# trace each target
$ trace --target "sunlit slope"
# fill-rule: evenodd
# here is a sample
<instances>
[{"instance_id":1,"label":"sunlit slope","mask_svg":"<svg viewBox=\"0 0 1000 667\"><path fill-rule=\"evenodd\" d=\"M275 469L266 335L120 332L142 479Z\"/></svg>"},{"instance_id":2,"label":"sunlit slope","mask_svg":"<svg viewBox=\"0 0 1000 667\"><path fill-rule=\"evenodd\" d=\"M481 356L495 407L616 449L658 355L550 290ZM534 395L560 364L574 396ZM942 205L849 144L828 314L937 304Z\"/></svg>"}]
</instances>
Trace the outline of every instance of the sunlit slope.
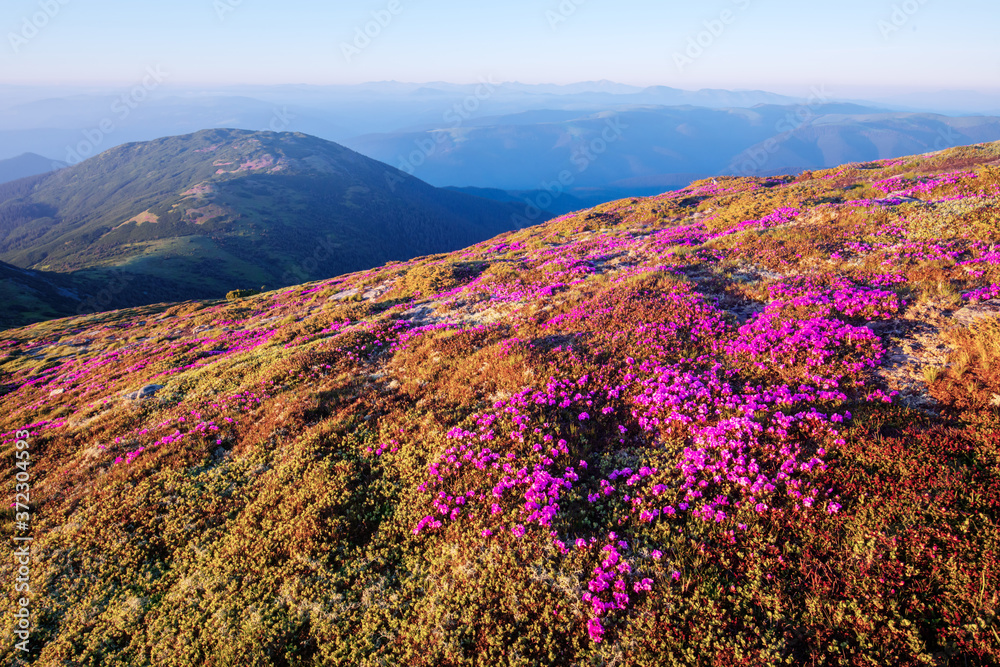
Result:
<instances>
[{"instance_id":1,"label":"sunlit slope","mask_svg":"<svg viewBox=\"0 0 1000 667\"><path fill-rule=\"evenodd\" d=\"M0 334L4 473L13 489L16 430L30 430L31 520L32 554L33 665L550 665L995 664L1000 658L1000 583L998 349L1000 145L990 144L788 177L707 180L659 197L614 202L469 247L240 300L161 305L36 325ZM10 632L14 597L8 588L2 624ZM13 507L0 522L9 544L15 520ZM0 563L5 582L14 579L12 559Z\"/></svg>"}]
</instances>

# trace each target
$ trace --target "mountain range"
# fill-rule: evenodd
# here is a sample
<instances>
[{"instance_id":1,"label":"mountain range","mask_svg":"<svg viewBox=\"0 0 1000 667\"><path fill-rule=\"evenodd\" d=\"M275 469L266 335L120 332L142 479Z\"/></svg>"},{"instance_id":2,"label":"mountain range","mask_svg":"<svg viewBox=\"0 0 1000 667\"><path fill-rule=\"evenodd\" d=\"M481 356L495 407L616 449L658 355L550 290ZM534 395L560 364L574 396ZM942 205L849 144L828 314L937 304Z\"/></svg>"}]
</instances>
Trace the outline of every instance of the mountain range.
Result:
<instances>
[{"instance_id":1,"label":"mountain range","mask_svg":"<svg viewBox=\"0 0 1000 667\"><path fill-rule=\"evenodd\" d=\"M63 168L67 164L32 153L26 153L18 156L0 161L0 184L36 175Z\"/></svg>"},{"instance_id":2,"label":"mountain range","mask_svg":"<svg viewBox=\"0 0 1000 667\"><path fill-rule=\"evenodd\" d=\"M565 110L532 111L505 116L470 119L459 126L445 123L417 130L363 136L346 142L353 149L412 173L432 184L530 190L555 181L565 172L566 192L580 196L604 195L604 199L655 194L707 176L781 174L931 151L959 145L1000 139L1000 118L984 116L959 117L894 112L844 103L820 103L789 106L769 104L743 108L662 107L658 106L621 107L601 112Z\"/></svg>"},{"instance_id":3,"label":"mountain range","mask_svg":"<svg viewBox=\"0 0 1000 667\"><path fill-rule=\"evenodd\" d=\"M435 124L455 114L464 119L482 115L512 114L530 110L559 109L601 109L622 104L693 105L704 107L735 107L759 104L795 104L798 98L760 91L682 90L660 86L646 88L599 82L560 86L529 85L497 81L488 76L473 84L381 82L351 86L254 86L184 89L173 88L168 77L147 91L141 104L122 104L130 89L83 89L67 94L66 90L0 85L0 160L28 150L64 159L88 134L98 139L97 151L118 144L189 133L206 128L233 127L251 130L294 130L338 142L360 135ZM112 131L96 133L105 119L113 125Z\"/></svg>"},{"instance_id":4,"label":"mountain range","mask_svg":"<svg viewBox=\"0 0 1000 667\"><path fill-rule=\"evenodd\" d=\"M506 116L470 118L457 126L433 126L401 133L369 135L350 142L352 149L301 133L218 129L113 147L68 169L48 172L56 163L29 154L8 162L11 173L46 172L0 185L0 260L19 269L35 271L63 291L27 290L6 318L20 323L61 315L157 302L223 295L233 290L281 286L458 248L496 234L615 199L657 194L707 176L795 173L839 163L858 163L1000 137L1000 118L894 113L844 102L793 106L759 104L751 108L633 106L605 112L541 109ZM431 92L413 89L407 94L427 97Z\"/></svg>"},{"instance_id":5,"label":"mountain range","mask_svg":"<svg viewBox=\"0 0 1000 667\"><path fill-rule=\"evenodd\" d=\"M439 189L336 144L300 134L208 129L199 133L116 147L70 168L0 185L0 260L20 268L62 274L84 281L76 291L84 308L93 299L92 285L105 284L99 310L125 305L223 295L231 290L281 286L373 267L391 261L452 250L551 216L539 212L529 221L522 206Z\"/></svg>"},{"instance_id":6,"label":"mountain range","mask_svg":"<svg viewBox=\"0 0 1000 667\"><path fill-rule=\"evenodd\" d=\"M574 194L589 203L681 186L693 179L722 173L763 174L833 166L839 163L893 157L972 142L1000 139L978 114L1000 115L1000 96L956 92L892 98L878 90L877 101L855 99L821 87L794 96L756 90L685 90L664 86L639 87L604 81L559 85L531 85L500 81L489 75L469 84L379 82L345 86L243 86L184 88L172 85L169 77L144 90L141 104L130 101L131 88L50 89L42 86L0 86L0 160L31 151L72 165L115 146L215 128L300 132L345 145L367 156L400 167L437 186L474 187L530 192L560 173L591 130L587 121L605 114L643 114L624 141L613 146L588 179L579 173ZM765 161L745 157L770 140L781 142L780 150L769 151ZM688 142L690 132L701 134L702 142ZM436 146L436 156L421 156Z\"/></svg>"}]
</instances>

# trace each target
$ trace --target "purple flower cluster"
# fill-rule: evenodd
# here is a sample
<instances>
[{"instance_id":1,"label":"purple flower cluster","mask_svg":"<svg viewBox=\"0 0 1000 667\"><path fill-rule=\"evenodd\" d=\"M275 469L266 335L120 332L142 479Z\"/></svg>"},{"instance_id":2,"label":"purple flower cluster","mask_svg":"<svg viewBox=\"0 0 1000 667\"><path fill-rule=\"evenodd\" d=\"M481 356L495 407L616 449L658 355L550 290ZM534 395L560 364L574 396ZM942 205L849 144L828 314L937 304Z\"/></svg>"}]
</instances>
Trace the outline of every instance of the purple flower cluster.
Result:
<instances>
[{"instance_id":1,"label":"purple flower cluster","mask_svg":"<svg viewBox=\"0 0 1000 667\"><path fill-rule=\"evenodd\" d=\"M897 316L905 304L894 292L862 287L847 279L835 276L829 278L809 276L787 279L770 285L768 289L770 297L777 300L767 306L767 311L793 312L802 315L828 317L836 315L866 320L887 319Z\"/></svg>"},{"instance_id":2,"label":"purple flower cluster","mask_svg":"<svg viewBox=\"0 0 1000 667\"><path fill-rule=\"evenodd\" d=\"M859 375L876 367L884 352L881 340L869 329L822 317L791 320L782 319L779 312L773 310L762 313L740 328L740 339L727 346L727 353L741 363L763 371L775 370L782 375L789 375L822 388L835 388L846 382L848 386L859 386L862 382Z\"/></svg>"},{"instance_id":3,"label":"purple flower cluster","mask_svg":"<svg viewBox=\"0 0 1000 667\"><path fill-rule=\"evenodd\" d=\"M427 527L440 528L444 519L455 521L474 507L489 504L488 515L500 522L509 512L502 506L512 489L522 489L522 501L513 513L519 524L550 525L561 507L558 502L562 493L571 490L579 478L576 466L567 465L569 453L568 442L559 435L559 428L548 422L532 429L532 408L555 406L566 409L577 406L593 407L595 394L584 389L590 379L584 376L573 382L551 379L543 391L525 390L505 401L496 402L493 412L474 416L478 431L469 431L456 426L448 434L448 438L459 442L442 453L437 462L428 465L429 479L418 488L422 492L438 491L432 505L435 512L424 517L413 530L415 535ZM517 451L510 451L502 455L483 445L496 439L496 421L502 418L509 433L509 440ZM464 466L483 472L491 488L488 493L478 488L466 490L467 477L461 473ZM585 412L576 407L572 410L578 422Z\"/></svg>"},{"instance_id":4,"label":"purple flower cluster","mask_svg":"<svg viewBox=\"0 0 1000 667\"><path fill-rule=\"evenodd\" d=\"M688 284L680 283L650 296L669 317L637 323L622 331L607 328L620 309L614 302L585 303L541 324L541 328L587 336L590 347L631 345L644 351L642 360L626 356L620 370L598 382L590 376L551 378L539 389L527 387L447 433L449 444L429 465L419 491L427 496L428 512L413 526L414 535L436 530L456 521L475 520L482 537L523 539L531 532L566 554L564 542L558 538L565 498L572 495L574 511L614 512L619 526L692 518L708 522L729 521L737 511L763 513L785 506L808 508L824 502L828 513L839 509L815 479L825 468L826 449L842 444L837 428L851 413L835 407L847 402L882 356L881 341L868 329L825 317L790 317L779 308L770 308L733 333L720 311L707 303ZM800 308L820 308L824 313L873 318L901 306L894 293L860 287L836 277L785 280L771 286L770 296ZM592 640L599 641L606 633L604 615L627 607L633 595L652 586L650 579L632 580L621 548L610 541L585 595L595 614L588 626ZM602 429L601 443L651 441L660 450L676 452L672 465L616 469L602 477L586 459L593 446L576 429ZM770 377L765 384L752 385L747 377ZM594 542L579 538L576 545L583 549ZM692 358L692 347L710 352Z\"/></svg>"},{"instance_id":5,"label":"purple flower cluster","mask_svg":"<svg viewBox=\"0 0 1000 667\"><path fill-rule=\"evenodd\" d=\"M594 615L588 622L588 633L592 641L599 643L603 640L604 628L600 618L617 610L626 610L633 601L630 593L637 594L652 590L653 580L647 577L639 579L633 576L633 568L624 558L620 552L628 550L628 543L612 532L600 552L600 560L593 570L593 575L587 585L587 591L582 594L582 600L590 605ZM589 549L594 545L595 539L588 541L580 539L577 543L578 549Z\"/></svg>"},{"instance_id":6,"label":"purple flower cluster","mask_svg":"<svg viewBox=\"0 0 1000 667\"><path fill-rule=\"evenodd\" d=\"M769 214L759 219L745 220L726 230L712 235L708 238L719 238L751 229L760 230L766 229L789 223L793 221L800 216L802 212L800 209L788 207L781 207L775 209Z\"/></svg>"},{"instance_id":7,"label":"purple flower cluster","mask_svg":"<svg viewBox=\"0 0 1000 667\"><path fill-rule=\"evenodd\" d=\"M996 298L1000 298L1000 284L992 284L987 286L971 291L963 295L963 299L974 302L991 300Z\"/></svg>"},{"instance_id":8,"label":"purple flower cluster","mask_svg":"<svg viewBox=\"0 0 1000 667\"><path fill-rule=\"evenodd\" d=\"M1000 265L1000 252L990 251L992 252L987 252L974 258L958 262L958 266L964 266L983 263L994 265Z\"/></svg>"},{"instance_id":9,"label":"purple flower cluster","mask_svg":"<svg viewBox=\"0 0 1000 667\"><path fill-rule=\"evenodd\" d=\"M973 179L979 176L973 172L960 171L933 177L918 179L912 179L900 176L896 176L873 183L872 186L884 192L904 196L911 197L919 193L926 193L943 186L952 185L964 179Z\"/></svg>"},{"instance_id":10,"label":"purple flower cluster","mask_svg":"<svg viewBox=\"0 0 1000 667\"><path fill-rule=\"evenodd\" d=\"M869 276L867 281L871 286L882 287L889 287L909 282L908 281L907 277L901 274L895 273L897 274L876 274Z\"/></svg>"}]
</instances>

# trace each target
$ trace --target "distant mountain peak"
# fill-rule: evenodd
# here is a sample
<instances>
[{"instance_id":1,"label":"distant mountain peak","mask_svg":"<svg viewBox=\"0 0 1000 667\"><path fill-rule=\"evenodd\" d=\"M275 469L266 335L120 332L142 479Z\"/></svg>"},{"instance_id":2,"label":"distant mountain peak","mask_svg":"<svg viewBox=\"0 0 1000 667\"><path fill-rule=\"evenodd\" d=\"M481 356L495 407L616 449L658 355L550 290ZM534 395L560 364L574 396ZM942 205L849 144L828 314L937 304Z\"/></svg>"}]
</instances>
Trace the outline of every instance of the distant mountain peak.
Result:
<instances>
[{"instance_id":1,"label":"distant mountain peak","mask_svg":"<svg viewBox=\"0 0 1000 667\"><path fill-rule=\"evenodd\" d=\"M0 161L0 184L60 169L66 167L65 163L42 156L35 153L27 152L15 157Z\"/></svg>"},{"instance_id":2,"label":"distant mountain peak","mask_svg":"<svg viewBox=\"0 0 1000 667\"><path fill-rule=\"evenodd\" d=\"M437 188L337 144L300 133L213 129L190 134L120 145L27 187L0 188L0 259L18 267L60 272L120 270L144 277L142 293L126 286L110 305L137 305L143 301L217 296L242 287L261 285L280 286L369 268L392 261L457 249L516 228L525 206L498 202ZM538 215L537 223L552 216Z\"/></svg>"}]
</instances>

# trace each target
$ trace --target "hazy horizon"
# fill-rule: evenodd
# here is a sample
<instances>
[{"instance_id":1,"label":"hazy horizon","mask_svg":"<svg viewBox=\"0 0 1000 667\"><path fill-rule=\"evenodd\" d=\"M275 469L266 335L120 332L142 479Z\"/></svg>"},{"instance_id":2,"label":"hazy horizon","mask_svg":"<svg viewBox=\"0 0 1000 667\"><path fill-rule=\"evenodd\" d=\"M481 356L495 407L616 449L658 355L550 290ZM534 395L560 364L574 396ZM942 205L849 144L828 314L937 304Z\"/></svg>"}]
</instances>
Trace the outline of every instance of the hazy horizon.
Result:
<instances>
[{"instance_id":1,"label":"hazy horizon","mask_svg":"<svg viewBox=\"0 0 1000 667\"><path fill-rule=\"evenodd\" d=\"M640 90L657 87L663 87L695 92L700 90L761 91L795 97L809 92L809 85L777 85L773 86L744 84L730 86L700 85L679 85L675 82L656 82L644 84L612 79L584 79L559 82L548 80L529 81L516 79L498 79L491 79L502 85L569 88L593 84L608 84ZM173 88L183 91L204 91L259 87L264 88L288 87L293 88L356 88L379 85L432 86L436 85L459 86L477 85L487 77L467 80L408 80L394 79L370 80L353 83L320 83L301 81L289 81L281 83L272 83L248 81L212 82L173 84ZM955 86L951 87L940 85L911 86L841 85L836 88L846 97L874 97L890 95L903 95L916 93L937 94L972 93L987 96L1000 95L1000 84L990 87ZM21 88L29 90L48 89L59 89L69 91L99 91L120 88L128 82L82 83L33 83L0 81L0 87Z\"/></svg>"},{"instance_id":2,"label":"hazy horizon","mask_svg":"<svg viewBox=\"0 0 1000 667\"><path fill-rule=\"evenodd\" d=\"M565 84L605 80L642 87L660 85L689 90L712 88L772 91L795 96L817 85L836 87L851 95L862 91L927 92L946 90L1000 92L1000 55L991 32L1000 8L984 0L957 0L947 4L916 0L874 3L852 0L822 8L786 2L764 4L754 0L730 0L676 7L645 0L611 4L587 0L553 0L539 3L517 0L498 6L470 5L453 0L411 6L408 0L374 0L347 6L328 6L315 0L302 0L297 7L264 7L239 0L180 0L168 6L136 6L123 0L106 0L87 4L66 0L13 0L0 13L4 43L0 48L0 83L26 85L128 85L142 79L148 66L168 72L170 86L299 85L349 85L375 81L474 82L484 77L528 84Z\"/></svg>"},{"instance_id":3,"label":"hazy horizon","mask_svg":"<svg viewBox=\"0 0 1000 667\"><path fill-rule=\"evenodd\" d=\"M619 187L654 187L729 169L757 144L795 129L803 145L781 139L788 155L767 155L767 169L820 167L841 160L895 156L940 145L997 139L998 122L966 118L956 130L946 118L901 122L872 113L926 113L957 117L1000 117L1000 52L990 30L1000 9L984 0L957 0L946 5L925 0L847 1L834 5L728 0L677 6L645 0L608 3L597 0L515 0L498 6L451 1L374 0L333 6L313 0L278 6L243 0L187 0L140 7L124 0L11 0L0 17L0 160L30 152L71 165L116 145L222 127L297 131L342 144L438 184L530 190L571 162L592 117L656 108L649 125L633 128L588 175ZM752 109L756 119L738 131L727 124L730 114L713 114L710 109ZM838 140L810 135L816 122ZM865 109L835 109L823 105L844 102L862 105ZM771 106L789 107L764 123ZM706 109L690 116L669 109ZM517 127L518 142L503 127ZM691 157L713 155L706 164ZM500 129L478 129L487 122Z\"/></svg>"}]
</instances>

